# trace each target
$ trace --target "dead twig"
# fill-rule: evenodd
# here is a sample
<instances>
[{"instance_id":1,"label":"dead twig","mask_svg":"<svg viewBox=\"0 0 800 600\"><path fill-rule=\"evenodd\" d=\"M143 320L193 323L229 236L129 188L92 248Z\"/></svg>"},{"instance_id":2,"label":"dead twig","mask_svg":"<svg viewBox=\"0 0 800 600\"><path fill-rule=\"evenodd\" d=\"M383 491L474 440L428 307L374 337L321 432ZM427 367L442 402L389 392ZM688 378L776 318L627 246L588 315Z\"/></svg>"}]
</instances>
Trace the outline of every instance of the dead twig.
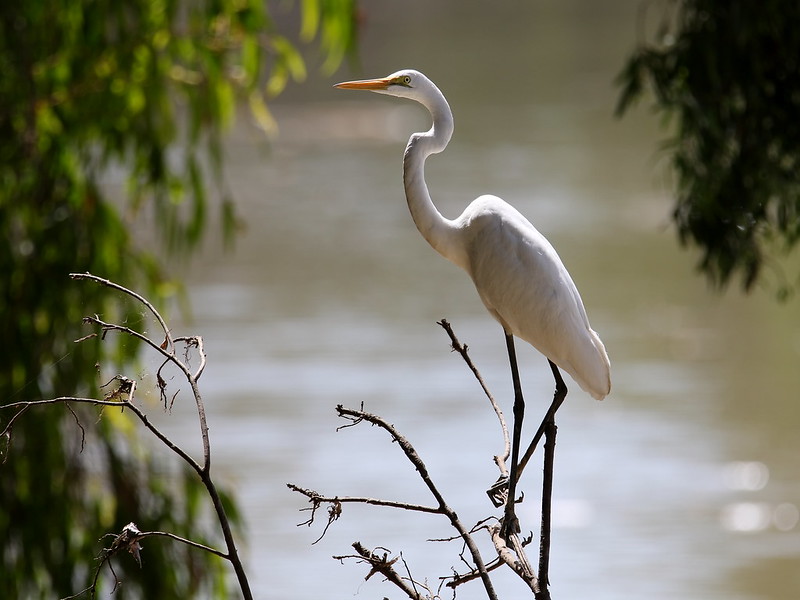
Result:
<instances>
[{"instance_id":1,"label":"dead twig","mask_svg":"<svg viewBox=\"0 0 800 600\"><path fill-rule=\"evenodd\" d=\"M157 343L147 336L127 327L116 324L103 322L98 316L85 318L84 322L97 324L103 331L103 336L109 331L117 331L139 339L178 368L190 386L197 410L203 449L203 465L198 471L195 460L187 461L188 455L180 450L181 456L197 471L210 496L221 527L228 551L229 559L233 566L245 597L249 599L251 595L245 571L238 554L228 519L220 496L210 475L211 461L211 454L206 413L198 383L206 364L206 358L202 338L198 336L184 336L173 339L165 320L151 303L138 294L120 285L87 273L69 275L75 279L87 279L119 291L133 297L148 309L159 323L165 335L164 342ZM189 348L194 348L200 360L197 368L193 373L189 366ZM185 361L178 358L175 342L184 343ZM159 386L163 395L165 386L161 373L164 364L158 371ZM176 452L176 446L163 435L158 435L160 439Z\"/></svg>"},{"instance_id":2,"label":"dead twig","mask_svg":"<svg viewBox=\"0 0 800 600\"><path fill-rule=\"evenodd\" d=\"M494 460L500 471L501 478L508 478L508 470L505 463L510 456L511 448L510 438L508 428L501 408L489 390L481 374L470 358L468 352L468 346L461 343L456 336L450 324L445 318L437 322L445 331L450 338L452 351L458 352L477 380L483 391L490 403L498 419L502 432L504 443L504 449L501 454L494 456Z\"/></svg>"},{"instance_id":3,"label":"dead twig","mask_svg":"<svg viewBox=\"0 0 800 600\"><path fill-rule=\"evenodd\" d=\"M156 341L146 334L123 325L104 321L97 315L85 317L82 322L99 327L102 340L110 331L136 338L164 359L157 372L157 383L163 400L167 408L166 385L162 372L166 364L172 364L180 371L190 386L196 407L203 447L203 461L198 462L151 423L145 412L134 403L136 381L120 375L114 376L103 388L115 381L119 384L101 399L74 397L62 397L45 400L10 403L0 406L0 410L18 409L0 433L0 437L5 443L3 461L7 458L14 423L31 407L59 404L64 404L72 413L82 433L82 449L86 433L71 405L75 403L92 404L98 406L116 406L131 411L147 429L195 471L206 489L211 500L225 541L227 551L223 552L166 532L141 532L132 524L116 537L110 556L123 546L138 556L138 540L150 536L165 536L215 554L229 561L234 569L244 600L252 600L252 595L244 568L238 553L229 522L221 497L210 474L211 454L206 413L198 383L207 362L202 338L198 336L185 336L173 338L165 320L154 306L144 297L123 286L88 273L71 273L70 278L80 280L88 280L128 295L147 309L159 324L164 336L163 341ZM196 355L200 362L194 370L190 367L191 357ZM93 597L97 581L96 575L94 584L82 593L91 591ZM183 357L178 355L176 344L183 344ZM93 333L75 341L80 342L99 334Z\"/></svg>"},{"instance_id":4,"label":"dead twig","mask_svg":"<svg viewBox=\"0 0 800 600\"><path fill-rule=\"evenodd\" d=\"M312 490L306 489L288 482L287 487L308 497L310 502L317 506L324 503L338 504L351 503L357 503L396 508L434 514L442 514L441 508L397 501L385 500L367 497L353 497L349 496L339 497L326 497ZM300 525L310 525L312 522L305 522Z\"/></svg>"},{"instance_id":5,"label":"dead twig","mask_svg":"<svg viewBox=\"0 0 800 600\"><path fill-rule=\"evenodd\" d=\"M496 507L505 505L508 493L508 472L505 462L510 456L510 440L507 426L501 409L489 391L481 375L469 356L467 346L460 343L448 321L443 319L437 323L447 332L451 341L452 349L459 353L478 381L490 402L501 425L504 442L504 453L495 456L494 460L500 471L500 477L494 485L486 492ZM501 525L489 527L492 539L501 561L511 567L531 588L537 600L549 600L546 582L540 582L524 551L524 547L530 540L522 541L517 533L510 534L507 543L500 534ZM522 469L535 448L537 437L529 449L529 454L519 464ZM549 561L549 551L545 557L540 556L540 566L548 567ZM538 437L542 434L537 432Z\"/></svg>"},{"instance_id":6,"label":"dead twig","mask_svg":"<svg viewBox=\"0 0 800 600\"><path fill-rule=\"evenodd\" d=\"M505 565L519 575L532 591L537 600L549 600L549 593L541 588L540 583L525 553L525 546L531 542L531 538L523 539L517 534L511 534L507 540L501 534L500 522L489 523L490 519L482 521L469 530L462 524L455 512L447 503L432 478L425 464L411 443L392 425L379 416L365 411L362 404L361 409L352 409L339 405L335 408L339 416L348 421L336 431L366 422L386 431L411 463L435 500L435 507L367 497L329 496L288 483L290 489L307 497L312 506L305 509L311 512L311 517L300 525L310 525L314 522L317 510L328 503L328 520L320 539L324 536L331 524L341 516L343 504L357 503L444 515L458 534L452 537L432 541L453 541L460 538L464 544L459 556L469 571L462 574L453 570L452 576L440 578L441 584L453 589L466 582L481 579L489 600L496 600L497 596L489 573ZM369 551L357 542L353 546L359 554L333 557L338 559L353 558L367 562L371 567L367 579L375 573L380 573L412 599L424 599L439 598L427 586L423 586L428 595L420 591L410 574L406 577L401 577L394 566L400 557L389 558L389 552ZM507 494L508 471L505 464L510 454L510 437L502 411L490 392L478 370L468 355L468 348L460 343L448 322L444 319L438 323L449 335L453 350L460 354L480 384L500 423L504 441L504 452L494 457L502 477L493 488ZM487 565L484 561L474 539L474 533L486 530L497 552L497 558Z\"/></svg>"},{"instance_id":7,"label":"dead twig","mask_svg":"<svg viewBox=\"0 0 800 600\"><path fill-rule=\"evenodd\" d=\"M88 273L70 273L69 278L77 280L88 280L105 286L130 296L149 310L159 323L165 335L165 339L162 343L164 349L171 348L174 352L174 342L171 337L169 329L164 319L151 303L144 297L139 294L112 281L94 275L87 272Z\"/></svg>"},{"instance_id":8,"label":"dead twig","mask_svg":"<svg viewBox=\"0 0 800 600\"><path fill-rule=\"evenodd\" d=\"M398 445L414 467L438 505L434 510L418 507L414 510L420 510L439 513L447 517L451 524L458 532L468 549L476 569L480 574L488 597L493 600L497 599L493 584L486 570L485 564L478 548L468 529L461 522L456 513L447 503L432 479L425 464L410 442L393 426L380 417L362 410L351 409L338 405L336 409L340 417L350 420L352 425L365 421L386 431ZM392 505L401 508L401 503L393 503ZM379 501L386 505L388 501Z\"/></svg>"},{"instance_id":9,"label":"dead twig","mask_svg":"<svg viewBox=\"0 0 800 600\"><path fill-rule=\"evenodd\" d=\"M354 555L334 556L333 559L342 560L350 558L362 560L370 565L370 570L364 580L369 580L375 573L379 573L405 593L411 600L431 600L435 597L427 587L422 585L430 594L424 595L416 589L417 583L410 576L406 577L401 576L394 568L395 563L403 557L399 556L390 559L388 550L382 548L383 553L367 550L360 542L356 542L352 545L358 554Z\"/></svg>"},{"instance_id":10,"label":"dead twig","mask_svg":"<svg viewBox=\"0 0 800 600\"><path fill-rule=\"evenodd\" d=\"M97 584L101 570L107 563L115 580L114 591L121 583L114 570L111 561L113 557L123 551L130 553L141 568L142 562L140 552L142 548L140 542L149 537L165 537L181 543L216 555L227 560L227 554L211 547L168 532L156 531L149 531L143 532L139 530L135 523L131 522L125 526L119 534L107 534L103 537L114 537L110 546L103 549L97 559L99 561L94 573L92 585L76 594L65 597L60 600L72 600L88 593L91 598L95 597Z\"/></svg>"}]
</instances>

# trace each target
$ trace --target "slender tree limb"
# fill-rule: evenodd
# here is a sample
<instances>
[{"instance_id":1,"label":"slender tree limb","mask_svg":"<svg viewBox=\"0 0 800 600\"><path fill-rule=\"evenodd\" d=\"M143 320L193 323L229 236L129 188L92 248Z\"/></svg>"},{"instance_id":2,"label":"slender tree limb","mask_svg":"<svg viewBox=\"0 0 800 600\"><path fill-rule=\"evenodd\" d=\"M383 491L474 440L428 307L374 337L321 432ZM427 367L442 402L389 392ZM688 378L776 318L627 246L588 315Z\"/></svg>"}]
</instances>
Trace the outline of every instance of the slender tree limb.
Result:
<instances>
[{"instance_id":1,"label":"slender tree limb","mask_svg":"<svg viewBox=\"0 0 800 600\"><path fill-rule=\"evenodd\" d=\"M468 346L461 344L454 332L450 324L446 319L436 322L445 330L451 341L451 346L452 350L460 354L462 358L474 375L489 401L498 419L501 428L504 441L504 449L503 453L494 457L494 460L498 467L502 477L508 477L508 471L505 462L509 457L511 452L511 445L509 431L501 408L489 390L481 374L468 355Z\"/></svg>"},{"instance_id":2,"label":"slender tree limb","mask_svg":"<svg viewBox=\"0 0 800 600\"><path fill-rule=\"evenodd\" d=\"M81 431L81 453L85 448L86 436L86 432L79 419L78 416L69 404L66 404L66 407L72 415L75 421L76 425Z\"/></svg>"},{"instance_id":3,"label":"slender tree limb","mask_svg":"<svg viewBox=\"0 0 800 600\"><path fill-rule=\"evenodd\" d=\"M186 452L152 424L145 413L128 399L118 399L114 400L77 397L60 397L51 399L17 402L0 406L0 410L15 408L21 408L12 418L1 433L0 437L9 435L13 422L27 410L32 407L59 404L69 405L69 403L88 404L100 406L110 406L128 409L164 444L175 453L200 475L202 475L202 467Z\"/></svg>"},{"instance_id":4,"label":"slender tree limb","mask_svg":"<svg viewBox=\"0 0 800 600\"><path fill-rule=\"evenodd\" d=\"M202 465L171 440L149 421L147 414L133 403L136 382L119 375L114 378L120 382L119 388L111 391L102 399L71 397L62 397L47 400L20 402L3 405L0 409L18 409L0 433L0 439L5 438L5 451L9 448L13 424L26 411L35 406L64 403L70 411L70 403L85 403L100 406L119 406L129 410L164 444L184 461L198 474L210 497L223 535L227 551L224 553L164 532L150 532L145 535L163 535L206 550L223 557L231 563L245 600L252 600L252 595L244 568L238 553L228 518L220 495L210 474L211 454L206 414L198 383L206 364L206 357L201 336L196 336L173 338L165 320L147 299L123 286L88 273L82 274L72 273L71 278L81 280L90 280L130 296L147 308L158 322L165 335L163 342L157 343L146 335L123 325L105 322L96 315L84 318L83 322L95 325L101 329L101 340L111 330L132 337L142 342L162 357L164 361L157 371L157 382L166 406L166 382L161 374L166 364L173 364L183 375L191 387L196 406L203 447L203 458ZM189 349L195 349L199 357L199 364L193 373L189 365ZM176 342L184 343L184 361L177 355ZM133 537L143 534L133 527L124 534ZM134 549L136 545L129 545L128 549ZM81 341L90 338L86 335Z\"/></svg>"},{"instance_id":5,"label":"slender tree limb","mask_svg":"<svg viewBox=\"0 0 800 600\"><path fill-rule=\"evenodd\" d=\"M171 533L170 532L154 531L149 531L147 532L140 532L138 539L141 540L150 537L165 537L179 542L185 545L211 553L225 559L229 559L229 555L226 553L217 549Z\"/></svg>"},{"instance_id":6,"label":"slender tree limb","mask_svg":"<svg viewBox=\"0 0 800 600\"><path fill-rule=\"evenodd\" d=\"M141 565L141 558L139 553L141 549L140 541L150 537L165 537L186 545L218 556L227 560L231 560L227 554L217 549L168 532L156 531L141 532L135 524L131 522L118 534L109 534L103 537L112 536L114 540L109 548L104 548L98 557L98 564L95 570L91 585L78 593L61 599L62 600L71 600L89 594L91 598L95 598L100 572L107 563L114 574L113 567L110 562L113 557L124 550L132 554L135 560ZM115 574L115 589L120 583Z\"/></svg>"},{"instance_id":7,"label":"slender tree limb","mask_svg":"<svg viewBox=\"0 0 800 600\"><path fill-rule=\"evenodd\" d=\"M440 578L445 586L454 589L463 584L479 578L480 574L468 561L464 556L464 550L459 554L462 561L470 570L465 573L459 573L454 570L452 575ZM496 520L495 516L480 522L474 526L470 532L472 534L482 530L490 531L486 523L488 520ZM497 558L486 564L486 571L491 572L504 565L502 560ZM430 541L454 541L457 537L451 537L442 539L434 539Z\"/></svg>"},{"instance_id":8,"label":"slender tree limb","mask_svg":"<svg viewBox=\"0 0 800 600\"><path fill-rule=\"evenodd\" d=\"M483 529L487 530L498 554L498 558L487 565L487 571L491 572L505 565L509 567L522 578L534 593L534 597L538 600L545 600L550 597L543 591L523 549L532 540L520 540L518 535L514 533L509 542L502 536L500 523L489 525L479 525L473 530ZM444 584L450 588L455 588L467 582L474 580L479 577L479 573L473 569L466 573L458 573L442 579L450 579Z\"/></svg>"},{"instance_id":9,"label":"slender tree limb","mask_svg":"<svg viewBox=\"0 0 800 600\"><path fill-rule=\"evenodd\" d=\"M157 343L147 336L129 327L101 320L98 315L83 317L83 322L87 324L92 324L101 328L102 332L101 338L104 339L106 334L110 331L116 331L135 338L145 344L164 357L167 361L172 363L180 369L183 373L188 373L188 369L177 357L174 351L174 341L170 340L172 350L168 351L165 347ZM80 340L86 340L89 336L86 336Z\"/></svg>"},{"instance_id":10,"label":"slender tree limb","mask_svg":"<svg viewBox=\"0 0 800 600\"><path fill-rule=\"evenodd\" d=\"M195 380L198 380L202 374L206 364L206 355L204 350L202 337L198 336L183 336L175 338L174 342L184 342L186 349L186 363L188 366L188 349L193 347L197 349L197 352L200 358L200 363L194 374L192 375Z\"/></svg>"},{"instance_id":11,"label":"slender tree limb","mask_svg":"<svg viewBox=\"0 0 800 600\"><path fill-rule=\"evenodd\" d=\"M529 587L534 594L535 600L549 600L550 596L546 588L541 585L527 559L518 535L516 534L510 535L508 544L502 534L502 528L500 524L490 527L491 538L497 550L499 558L513 570Z\"/></svg>"},{"instance_id":12,"label":"slender tree limb","mask_svg":"<svg viewBox=\"0 0 800 600\"><path fill-rule=\"evenodd\" d=\"M394 564L401 558L400 556L390 559L388 551L381 554L375 551L369 551L359 542L354 542L352 546L359 555L334 556L335 559L342 560L349 558L353 558L362 560L370 565L371 569L365 579L366 581L376 573L379 573L400 589L412 600L429 600L433 597L432 594L424 595L416 590L416 583L409 577L402 577L394 568Z\"/></svg>"},{"instance_id":13,"label":"slender tree limb","mask_svg":"<svg viewBox=\"0 0 800 600\"><path fill-rule=\"evenodd\" d=\"M10 453L12 441L12 436L11 436L15 422L19 418L28 410L29 406L23 406L20 410L10 418L8 422L0 434L0 439L4 440L4 447L0 453L3 454L2 464L4 464L7 458ZM7 405L0 405L0 409L6 408L10 405L6 404Z\"/></svg>"},{"instance_id":14,"label":"slender tree limb","mask_svg":"<svg viewBox=\"0 0 800 600\"><path fill-rule=\"evenodd\" d=\"M165 361L158 370L157 379L162 395L166 387L165 381L161 375L162 370L166 363L170 363L176 366L182 373L191 387L197 409L203 449L203 470L208 472L210 468L211 454L206 413L197 381L206 364L206 358L201 337L197 336L177 338L188 346L197 348L200 358L200 365L194 375L187 364L180 360L175 353L175 340L170 339L171 351L167 351L162 345L157 344L148 337L128 327L106 322L96 317L85 317L84 322L98 325L104 332L115 331L129 335L141 341L163 356ZM155 309L150 309L157 313Z\"/></svg>"},{"instance_id":15,"label":"slender tree limb","mask_svg":"<svg viewBox=\"0 0 800 600\"><path fill-rule=\"evenodd\" d=\"M109 280L94 275L87 272L88 273L70 273L69 277L76 280L88 280L105 286L123 293L132 297L147 308L153 315L159 323L165 335L165 339L163 343L165 351L168 346L174 353L174 342L171 337L170 331L164 319L151 303L144 297L133 291Z\"/></svg>"},{"instance_id":16,"label":"slender tree limb","mask_svg":"<svg viewBox=\"0 0 800 600\"><path fill-rule=\"evenodd\" d=\"M451 341L452 349L459 353L478 381L490 402L501 425L504 441L504 451L502 455L495 455L494 460L500 470L501 477L487 492L495 506L502 506L506 503L509 487L508 472L505 462L510 456L510 442L508 430L502 411L490 392L477 368L468 355L468 347L460 343L449 322L443 318L438 324L445 330ZM546 582L540 582L524 551L525 544L520 538L518 533L509 534L508 543L499 534L501 527L489 527L493 542L501 560L515 571L531 588L537 600L550 600ZM544 421L518 468L520 473L531 456L544 432ZM540 568L543 564L546 570L549 565L549 547L543 559L540 548Z\"/></svg>"},{"instance_id":17,"label":"slender tree limb","mask_svg":"<svg viewBox=\"0 0 800 600\"><path fill-rule=\"evenodd\" d=\"M458 573L454 571L453 575L440 578L446 587L454 589L466 583L480 578L480 573L473 568L471 566L469 571L465 573ZM499 557L486 564L486 570L490 573L505 565L505 563Z\"/></svg>"},{"instance_id":18,"label":"slender tree limb","mask_svg":"<svg viewBox=\"0 0 800 600\"><path fill-rule=\"evenodd\" d=\"M140 295L120 285L88 273L84 274L73 274L69 275L74 279L88 279L122 292L129 295L146 306L160 324L165 334L165 341L159 344L147 336L126 326L105 322L97 316L84 318L84 322L94 324L100 327L104 334L109 331L117 331L133 337L141 341L163 356L166 362L174 364L184 375L192 388L193 394L197 407L200 424L204 458L203 464L206 471L210 470L210 444L205 410L197 383L197 380L205 368L206 358L201 337L197 336L184 337L173 339L164 319L153 305ZM177 357L175 344L178 340L183 341L186 345L187 353L189 347L195 347L200 357L200 365L194 375L190 370L187 363L183 362ZM160 387L163 381L160 375L163 365L158 370Z\"/></svg>"},{"instance_id":19,"label":"slender tree limb","mask_svg":"<svg viewBox=\"0 0 800 600\"><path fill-rule=\"evenodd\" d=\"M191 387L197 410L203 449L203 466L199 471L193 458L187 462L196 470L210 495L220 522L229 552L237 560L231 561L242 585L248 588L245 572L239 560L229 523L220 497L210 476L211 454L208 423L202 397L197 381L205 368L206 357L201 336L181 337L173 340L165 321L153 305L139 295L117 284L89 274L73 274L76 279L89 279L125 293L142 302L150 311L161 325L165 333L165 341L158 344L148 337L128 327L102 321L99 317L87 317L83 321L98 325L104 331L117 331L139 339L164 357L165 361L174 364L182 373ZM188 351L190 347L195 347L200 357L200 364L194 374L188 367ZM182 341L185 345L187 356L186 362L180 360L176 354L175 341ZM175 451L175 445L146 422L146 416L139 417L166 444ZM161 374L164 364L158 369L158 382L163 395L166 385ZM189 458L185 452L180 451L181 456L185 461Z\"/></svg>"},{"instance_id":20,"label":"slender tree limb","mask_svg":"<svg viewBox=\"0 0 800 600\"><path fill-rule=\"evenodd\" d=\"M385 500L367 497L338 496L334 497L326 497L312 490L306 489L288 482L287 487L309 498L309 501L315 504L330 503L357 503L395 508L433 514L443 514L441 508L397 501Z\"/></svg>"},{"instance_id":21,"label":"slender tree limb","mask_svg":"<svg viewBox=\"0 0 800 600\"><path fill-rule=\"evenodd\" d=\"M338 404L337 411L340 416L359 422L363 420L378 426L388 432L415 468L428 489L436 500L441 511L449 520L451 524L460 534L469 551L476 568L480 572L482 581L488 597L493 600L497 600L497 596L482 557L478 548L469 532L461 522L453 509L448 506L429 474L426 466L412 445L390 424L376 415L359 410L349 409Z\"/></svg>"},{"instance_id":22,"label":"slender tree limb","mask_svg":"<svg viewBox=\"0 0 800 600\"><path fill-rule=\"evenodd\" d=\"M245 599L252 599L245 571L238 554L229 521L225 512L221 499L208 470L199 464L185 451L151 423L146 414L128 399L111 400L76 397L61 397L52 399L11 403L0 407L0 409L9 409L16 408L20 409L0 433L0 437L9 437L14 421L31 407L58 404L81 403L102 406L122 407L129 410L165 445L189 465L199 476L210 496L222 530L228 552L222 555L218 550L213 552L227 559L232 565L242 588ZM197 547L203 546L192 542Z\"/></svg>"},{"instance_id":23,"label":"slender tree limb","mask_svg":"<svg viewBox=\"0 0 800 600\"><path fill-rule=\"evenodd\" d=\"M340 426L337 430L351 427L366 421L385 430L403 451L436 501L436 507L364 497L325 496L314 491L291 484L287 484L289 488L306 496L311 504L311 517L302 524L309 525L314 522L317 509L323 504L330 504L328 520L323 536L332 522L340 516L342 503L359 503L445 515L459 535L445 541L452 541L460 537L464 546L459 556L470 570L463 574L456 573L441 580L444 585L453 589L466 582L481 578L489 600L497 598L489 573L505 565L510 567L519 576L533 592L536 600L549 600L549 592L541 587L533 568L528 560L524 548L532 539L522 540L516 532L506 539L502 536L500 524L487 525L485 520L468 531L460 521L453 509L448 505L430 475L425 464L409 441L392 425L379 416L363 411L363 404L360 410L351 409L338 405L336 409L339 416L347 420L347 424ZM505 463L510 453L510 437L502 412L468 354L467 347L460 343L446 319L437 324L443 327L450 337L453 349L460 354L475 376L491 404L500 423L505 443L505 453L495 457L495 461L501 472L501 478L494 487L507 490L508 472ZM372 566L368 578L376 572L381 573L411 599L437 597L421 595L410 576L404 580L392 566L399 558L389 559L388 554L359 548L354 544L359 555L333 557L338 559L353 558L363 560ZM497 553L497 558L487 565L483 560L472 535L483 528L487 530ZM471 562L465 558L468 552Z\"/></svg>"}]
</instances>

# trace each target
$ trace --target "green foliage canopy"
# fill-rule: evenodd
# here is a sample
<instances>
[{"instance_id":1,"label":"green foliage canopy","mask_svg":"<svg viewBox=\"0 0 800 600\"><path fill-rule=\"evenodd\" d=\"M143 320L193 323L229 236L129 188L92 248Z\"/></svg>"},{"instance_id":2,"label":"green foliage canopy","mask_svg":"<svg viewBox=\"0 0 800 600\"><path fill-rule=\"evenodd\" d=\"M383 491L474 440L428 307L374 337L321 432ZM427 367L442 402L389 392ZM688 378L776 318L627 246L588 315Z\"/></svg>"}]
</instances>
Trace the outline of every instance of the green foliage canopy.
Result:
<instances>
[{"instance_id":1,"label":"green foliage canopy","mask_svg":"<svg viewBox=\"0 0 800 600\"><path fill-rule=\"evenodd\" d=\"M764 276L764 266L772 266L778 294L784 297L798 284L798 274L787 278L774 258L788 255L800 239L800 38L800 3L790 0L767 0L758 3L717 0L668 0L643 4L645 24L655 15L659 23L653 40L643 40L620 74L621 91L617 113L622 114L649 89L655 98L655 108L673 128L674 134L665 147L677 180L677 198L673 216L681 242L698 246L703 254L699 266L712 282L723 287L737 273L747 291Z\"/></svg>"},{"instance_id":2,"label":"green foliage canopy","mask_svg":"<svg viewBox=\"0 0 800 600\"><path fill-rule=\"evenodd\" d=\"M218 211L227 233L233 232L234 212L221 175L221 133L234 117L240 98L263 127L272 125L266 101L292 80L305 77L305 63L294 43L282 34L261 0L34 0L0 3L0 297L3 324L0 328L0 403L100 393L96 364L105 370L131 360L135 349L130 345L111 351L97 340L72 343L87 333L79 327L82 316L94 312L136 322L141 316L115 304L103 288L67 280L67 273L88 271L136 288L156 301L167 288L156 252L139 246L130 234L130 216L148 210L167 252L188 251L201 239L211 209ZM32 409L16 422L11 440L0 440L0 596L9 598L66 596L87 587L100 536L135 520L142 530L168 530L202 542L215 543L215 533L197 530L200 485L187 470L170 481L124 425L125 418L77 412L87 430L87 449L81 454L76 418L65 409ZM115 597L184 598L225 594L220 560L174 544L154 543L147 546L143 570L131 560L114 566L125 583ZM353 45L355 0L303 0L300 4L300 36L303 41L319 40L325 69L333 69ZM121 207L110 200L103 185L111 175L123 177L127 200ZM208 180L216 184L215 194L208 193Z\"/></svg>"}]
</instances>

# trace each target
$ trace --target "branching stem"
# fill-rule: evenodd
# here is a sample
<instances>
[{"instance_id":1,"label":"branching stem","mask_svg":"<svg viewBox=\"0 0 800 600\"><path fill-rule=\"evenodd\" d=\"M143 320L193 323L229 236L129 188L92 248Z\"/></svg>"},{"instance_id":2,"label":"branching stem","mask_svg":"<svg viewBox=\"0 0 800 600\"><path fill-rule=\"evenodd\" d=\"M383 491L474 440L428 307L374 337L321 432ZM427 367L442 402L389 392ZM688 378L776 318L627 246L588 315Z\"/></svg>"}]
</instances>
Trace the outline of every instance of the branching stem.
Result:
<instances>
[{"instance_id":1,"label":"branching stem","mask_svg":"<svg viewBox=\"0 0 800 600\"><path fill-rule=\"evenodd\" d=\"M123 325L103 321L98 315L84 318L84 322L99 327L103 337L110 331L133 337L142 342L162 357L164 361L158 370L157 377L163 398L166 385L160 373L166 364L172 364L181 372L190 386L196 406L203 448L203 459L201 464L151 423L146 413L134 403L135 382L121 376L116 377L127 384L126 393L114 392L102 399L75 397L62 397L37 401L19 402L3 405L0 409L18 409L0 433L0 440L5 440L5 452L9 447L14 423L29 409L36 406L63 404L71 411L70 404L75 403L122 407L131 411L152 434L190 466L198 475L210 497L221 528L226 547L226 553L166 532L122 532L137 539L153 536L164 536L212 553L229 561L234 569L244 600L252 600L252 595L244 568L238 553L228 517L220 495L211 476L211 453L206 413L198 382L206 365L206 357L201 336L194 336L173 338L165 320L154 306L144 297L123 286L88 273L71 273L70 278L78 280L88 280L128 295L147 309L155 318L164 334L164 340L159 343L147 335ZM190 350L194 350L199 357L199 364L193 372L189 365ZM176 343L183 343L184 359L178 355ZM97 580L97 576L91 589L93 595ZM85 336L81 341L91 336Z\"/></svg>"}]
</instances>

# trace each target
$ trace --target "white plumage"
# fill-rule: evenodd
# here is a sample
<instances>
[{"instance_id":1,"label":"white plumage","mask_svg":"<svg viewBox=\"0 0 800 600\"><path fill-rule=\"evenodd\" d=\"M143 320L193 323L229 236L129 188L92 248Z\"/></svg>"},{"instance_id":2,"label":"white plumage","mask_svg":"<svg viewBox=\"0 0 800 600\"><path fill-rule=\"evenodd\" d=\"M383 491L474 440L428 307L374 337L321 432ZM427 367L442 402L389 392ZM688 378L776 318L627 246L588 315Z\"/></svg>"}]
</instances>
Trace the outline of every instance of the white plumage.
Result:
<instances>
[{"instance_id":1,"label":"white plumage","mask_svg":"<svg viewBox=\"0 0 800 600\"><path fill-rule=\"evenodd\" d=\"M424 105L432 115L433 125L429 131L411 135L404 156L404 184L409 208L417 228L435 250L468 272L484 305L506 332L526 341L567 373L588 393L600 401L610 392L610 363L604 346L598 335L591 327L580 295L572 279L552 245L521 213L497 196L485 195L477 198L454 220L445 219L432 203L424 177L424 162L430 154L441 152L447 146L453 131L452 113L442 92L421 72L403 69L385 78L341 83L337 87L348 89L360 89L412 99Z\"/></svg>"}]
</instances>

